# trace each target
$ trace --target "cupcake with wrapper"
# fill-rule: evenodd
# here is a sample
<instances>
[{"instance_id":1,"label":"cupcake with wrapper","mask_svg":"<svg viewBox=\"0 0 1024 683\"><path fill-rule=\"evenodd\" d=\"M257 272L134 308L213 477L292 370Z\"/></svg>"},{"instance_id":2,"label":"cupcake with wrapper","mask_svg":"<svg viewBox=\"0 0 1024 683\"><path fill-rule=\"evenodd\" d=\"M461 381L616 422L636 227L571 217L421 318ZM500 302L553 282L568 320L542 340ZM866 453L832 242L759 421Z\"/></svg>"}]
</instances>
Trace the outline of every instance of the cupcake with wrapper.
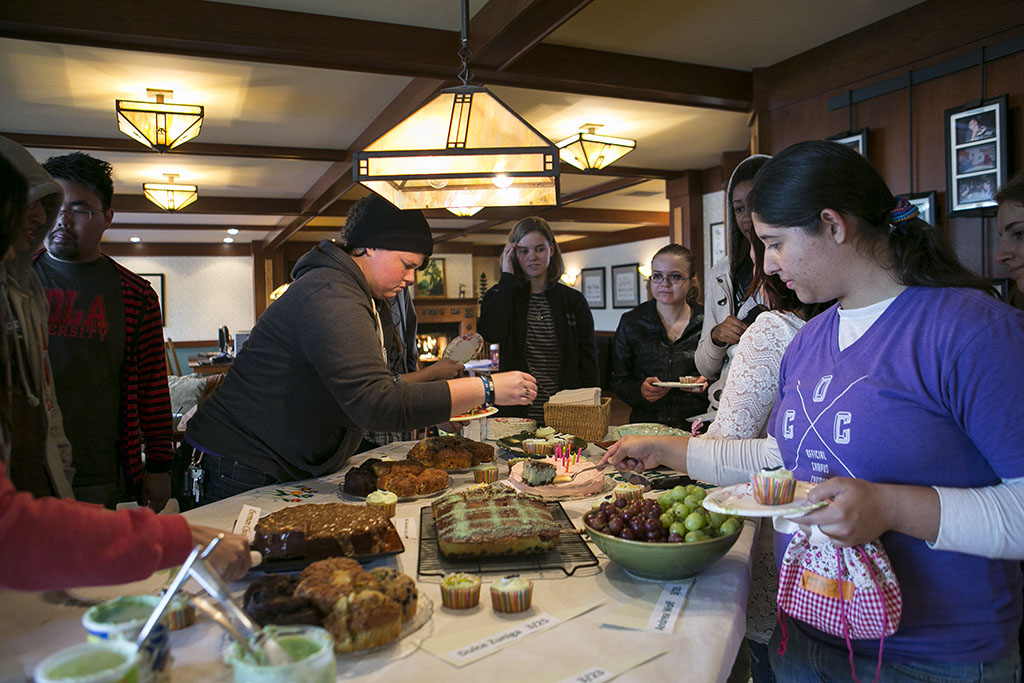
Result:
<instances>
[{"instance_id":1,"label":"cupcake with wrapper","mask_svg":"<svg viewBox=\"0 0 1024 683\"><path fill-rule=\"evenodd\" d=\"M752 494L756 502L763 505L782 505L792 502L795 494L796 482L792 472L779 466L762 469L751 477Z\"/></svg>"},{"instance_id":2,"label":"cupcake with wrapper","mask_svg":"<svg viewBox=\"0 0 1024 683\"><path fill-rule=\"evenodd\" d=\"M474 478L477 483L482 483L489 484L495 482L497 479L498 474L497 465L493 463L483 463L474 468Z\"/></svg>"},{"instance_id":3,"label":"cupcake with wrapper","mask_svg":"<svg viewBox=\"0 0 1024 683\"><path fill-rule=\"evenodd\" d=\"M479 577L465 573L459 572L445 575L441 582L441 590L442 604L451 609L468 609L476 606L479 601L481 586L481 581Z\"/></svg>"},{"instance_id":4,"label":"cupcake with wrapper","mask_svg":"<svg viewBox=\"0 0 1024 683\"><path fill-rule=\"evenodd\" d=\"M491 584L490 589L493 609L498 612L507 613L516 613L525 611L531 607L532 601L533 582L517 575L510 575L502 578Z\"/></svg>"},{"instance_id":5,"label":"cupcake with wrapper","mask_svg":"<svg viewBox=\"0 0 1024 683\"><path fill-rule=\"evenodd\" d=\"M388 517L393 517L396 513L398 497L395 493L383 490L376 490L367 495L366 502L368 506L383 508Z\"/></svg>"},{"instance_id":6,"label":"cupcake with wrapper","mask_svg":"<svg viewBox=\"0 0 1024 683\"><path fill-rule=\"evenodd\" d=\"M644 490L643 486L630 483L624 482L616 485L613 491L613 495L616 499L623 498L628 501L636 500L641 498Z\"/></svg>"}]
</instances>

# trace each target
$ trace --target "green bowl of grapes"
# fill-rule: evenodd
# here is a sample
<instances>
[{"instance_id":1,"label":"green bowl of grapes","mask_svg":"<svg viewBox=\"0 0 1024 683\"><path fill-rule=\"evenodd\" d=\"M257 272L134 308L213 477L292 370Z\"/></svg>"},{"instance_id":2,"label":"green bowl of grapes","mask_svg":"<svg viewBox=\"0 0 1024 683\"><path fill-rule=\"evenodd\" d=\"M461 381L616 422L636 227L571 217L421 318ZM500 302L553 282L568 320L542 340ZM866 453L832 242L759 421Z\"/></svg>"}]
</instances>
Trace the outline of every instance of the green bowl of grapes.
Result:
<instances>
[{"instance_id":1,"label":"green bowl of grapes","mask_svg":"<svg viewBox=\"0 0 1024 683\"><path fill-rule=\"evenodd\" d=\"M737 517L708 512L701 504L706 492L698 486L676 486L656 497L629 501L605 501L583 516L583 520L589 536L608 558L622 566L629 574L642 578L660 580L679 580L698 574L724 556L737 540L742 529L742 521Z\"/></svg>"}]
</instances>

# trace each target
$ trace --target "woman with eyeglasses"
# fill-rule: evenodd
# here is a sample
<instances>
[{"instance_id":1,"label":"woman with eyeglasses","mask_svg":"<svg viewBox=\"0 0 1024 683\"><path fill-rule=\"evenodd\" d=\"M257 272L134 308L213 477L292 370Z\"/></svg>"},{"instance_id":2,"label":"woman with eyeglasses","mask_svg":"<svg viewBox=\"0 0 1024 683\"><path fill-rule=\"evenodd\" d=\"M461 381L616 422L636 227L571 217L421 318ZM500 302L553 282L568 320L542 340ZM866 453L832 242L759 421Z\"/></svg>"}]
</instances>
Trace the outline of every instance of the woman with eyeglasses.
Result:
<instances>
[{"instance_id":1,"label":"woman with eyeglasses","mask_svg":"<svg viewBox=\"0 0 1024 683\"><path fill-rule=\"evenodd\" d=\"M518 370L528 372L536 379L537 389L529 406L501 407L501 416L526 416L543 425L544 414L543 407L549 397L560 390L599 386L593 316L581 292L558 282L564 271L563 260L550 226L542 217L528 217L519 221L510 233L501 258L502 274L498 283L489 289L482 299L478 331L488 343L500 344L500 371Z\"/></svg>"},{"instance_id":2,"label":"woman with eyeglasses","mask_svg":"<svg viewBox=\"0 0 1024 683\"><path fill-rule=\"evenodd\" d=\"M696 303L699 293L693 253L679 244L669 244L659 250L652 259L650 281L652 298L622 316L615 335L612 384L617 396L632 407L630 422L655 422L678 428L689 428L686 418L706 412L708 405L706 392L656 386L655 382L678 382L681 377L700 375L693 360L703 325L703 307Z\"/></svg>"}]
</instances>

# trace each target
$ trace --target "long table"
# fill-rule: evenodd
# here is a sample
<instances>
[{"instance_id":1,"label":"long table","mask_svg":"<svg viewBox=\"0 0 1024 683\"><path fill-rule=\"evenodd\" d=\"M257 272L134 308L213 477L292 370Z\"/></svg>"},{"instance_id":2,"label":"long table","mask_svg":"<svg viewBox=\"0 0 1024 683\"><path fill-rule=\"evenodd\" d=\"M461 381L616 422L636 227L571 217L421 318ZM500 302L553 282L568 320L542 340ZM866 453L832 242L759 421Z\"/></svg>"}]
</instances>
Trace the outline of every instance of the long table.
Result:
<instances>
[{"instance_id":1,"label":"long table","mask_svg":"<svg viewBox=\"0 0 1024 683\"><path fill-rule=\"evenodd\" d=\"M755 527L747 521L736 544L720 561L695 578L672 634L662 634L604 626L603 620L625 603L657 590L657 584L632 577L590 545L601 562L598 567L577 570L572 577L554 569L525 574L534 581L533 609L518 615L502 615L492 611L486 586L501 575L484 575L481 602L475 610L457 611L441 607L438 577L417 576L418 540L404 539L405 553L375 561L372 566L390 566L414 578L421 594L433 602L433 617L424 627L394 645L370 654L339 656L338 680L397 681L432 680L547 681L576 680L576 676L597 667L620 674L621 680L647 683L660 680L726 681L743 637ZM74 598L82 591L36 593L0 592L0 683L25 680L39 660L56 650L85 640L80 620L88 605ZM184 513L191 522L229 530L243 504L257 505L264 514L300 502L352 502L338 491L342 472L319 479L265 487ZM230 681L232 672L220 660L227 638L217 626L200 616L194 626L172 633L173 681ZM422 642L457 632L471 631L483 639L544 616L581 613L554 626L460 668L427 651ZM416 521L429 499L399 503L396 518L403 529L406 517ZM372 456L402 458L412 443L390 445L353 458L352 465ZM570 518L579 526L581 515L592 507L593 499L562 502ZM470 473L452 474L455 490L473 484ZM251 579L246 578L231 587L239 596ZM596 460L601 451L592 445L584 455Z\"/></svg>"}]
</instances>

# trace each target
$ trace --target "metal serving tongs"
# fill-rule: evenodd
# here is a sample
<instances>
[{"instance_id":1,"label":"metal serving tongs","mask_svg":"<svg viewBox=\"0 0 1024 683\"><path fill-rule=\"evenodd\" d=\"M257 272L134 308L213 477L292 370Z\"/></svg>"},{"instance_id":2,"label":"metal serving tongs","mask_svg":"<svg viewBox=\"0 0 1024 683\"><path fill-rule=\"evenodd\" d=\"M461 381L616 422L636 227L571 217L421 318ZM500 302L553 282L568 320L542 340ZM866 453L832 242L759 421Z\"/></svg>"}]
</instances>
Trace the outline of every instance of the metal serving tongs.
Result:
<instances>
[{"instance_id":1,"label":"metal serving tongs","mask_svg":"<svg viewBox=\"0 0 1024 683\"><path fill-rule=\"evenodd\" d=\"M292 658L277 641L272 638L235 603L228 588L220 576L205 563L204 559L218 542L219 538L215 538L199 558L195 559L188 567L187 572L210 596L221 608L224 621L211 615L215 621L231 633L258 662L273 665L278 665L293 662ZM207 608L212 608L208 601L202 600L194 603L200 609L208 614ZM224 622L234 624L235 631L228 629Z\"/></svg>"}]
</instances>

